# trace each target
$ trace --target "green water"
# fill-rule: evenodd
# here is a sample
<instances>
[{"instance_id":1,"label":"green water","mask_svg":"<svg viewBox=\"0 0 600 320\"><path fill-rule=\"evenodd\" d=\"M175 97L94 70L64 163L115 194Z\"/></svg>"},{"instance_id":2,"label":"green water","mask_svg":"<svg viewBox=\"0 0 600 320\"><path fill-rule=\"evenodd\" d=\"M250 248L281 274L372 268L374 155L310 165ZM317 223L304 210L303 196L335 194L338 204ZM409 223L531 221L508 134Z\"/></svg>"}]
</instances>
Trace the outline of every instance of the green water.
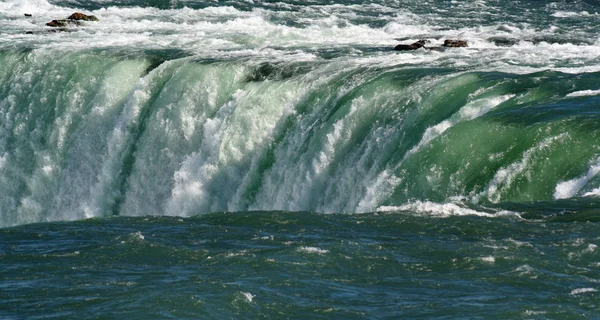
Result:
<instances>
[{"instance_id":1,"label":"green water","mask_svg":"<svg viewBox=\"0 0 600 320\"><path fill-rule=\"evenodd\" d=\"M3 52L0 91L4 97L0 114L5 120L1 125L1 222L5 226L34 222L68 220L115 215L130 216L157 215L187 216L218 211L279 210L330 213L374 212L382 207L400 206L417 200L441 203L462 199L477 204L524 203L578 197L593 197L598 194L598 115L595 96L571 94L593 91L599 73L572 74L548 71L520 75L500 72L464 71L454 68L424 68L371 65L359 66L341 61L308 63L304 62L208 61L185 57L155 63L156 56L166 58L169 54L135 57L91 51L71 52L57 59L45 51Z\"/></svg>"}]
</instances>

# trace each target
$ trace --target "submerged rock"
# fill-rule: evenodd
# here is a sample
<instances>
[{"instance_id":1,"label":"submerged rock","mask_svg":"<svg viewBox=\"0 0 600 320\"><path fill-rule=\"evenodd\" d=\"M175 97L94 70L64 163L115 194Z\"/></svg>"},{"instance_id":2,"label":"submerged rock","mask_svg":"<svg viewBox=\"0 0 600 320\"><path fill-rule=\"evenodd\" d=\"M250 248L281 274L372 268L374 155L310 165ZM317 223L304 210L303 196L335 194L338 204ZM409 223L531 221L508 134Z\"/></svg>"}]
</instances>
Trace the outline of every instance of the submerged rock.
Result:
<instances>
[{"instance_id":1,"label":"submerged rock","mask_svg":"<svg viewBox=\"0 0 600 320\"><path fill-rule=\"evenodd\" d=\"M46 22L46 26L55 27L66 27L68 24L67 20L52 20L51 22L47 23Z\"/></svg>"},{"instance_id":2,"label":"submerged rock","mask_svg":"<svg viewBox=\"0 0 600 320\"><path fill-rule=\"evenodd\" d=\"M467 41L463 40L445 40L443 46L446 47L468 47Z\"/></svg>"},{"instance_id":3,"label":"submerged rock","mask_svg":"<svg viewBox=\"0 0 600 320\"><path fill-rule=\"evenodd\" d=\"M59 32L71 32L73 31L68 28L54 28L46 31L49 32L54 33Z\"/></svg>"},{"instance_id":4,"label":"submerged rock","mask_svg":"<svg viewBox=\"0 0 600 320\"><path fill-rule=\"evenodd\" d=\"M254 82L270 80L274 80L276 81L288 79L300 74L304 74L309 72L312 70L310 65L293 63L291 64L264 62L256 65L246 77L245 80L247 82Z\"/></svg>"},{"instance_id":5,"label":"submerged rock","mask_svg":"<svg viewBox=\"0 0 600 320\"><path fill-rule=\"evenodd\" d=\"M59 20L53 20L50 22L46 24L46 26L53 27L61 28L65 28L71 26L80 26L81 24L80 22L73 20L68 20L63 19Z\"/></svg>"},{"instance_id":6,"label":"submerged rock","mask_svg":"<svg viewBox=\"0 0 600 320\"><path fill-rule=\"evenodd\" d=\"M415 50L423 47L427 41L425 40L420 40L412 44L407 45L405 44L400 44L395 47L394 50L401 51Z\"/></svg>"},{"instance_id":7,"label":"submerged rock","mask_svg":"<svg viewBox=\"0 0 600 320\"><path fill-rule=\"evenodd\" d=\"M518 43L520 40L515 38L501 37L492 37L487 39L487 41L494 43L497 46L512 46Z\"/></svg>"},{"instance_id":8,"label":"submerged rock","mask_svg":"<svg viewBox=\"0 0 600 320\"><path fill-rule=\"evenodd\" d=\"M56 27L54 28L48 29L40 31L32 31L30 30L25 32L25 34L29 35L40 34L55 33L62 32L71 32L74 30L69 28L63 27Z\"/></svg>"}]
</instances>

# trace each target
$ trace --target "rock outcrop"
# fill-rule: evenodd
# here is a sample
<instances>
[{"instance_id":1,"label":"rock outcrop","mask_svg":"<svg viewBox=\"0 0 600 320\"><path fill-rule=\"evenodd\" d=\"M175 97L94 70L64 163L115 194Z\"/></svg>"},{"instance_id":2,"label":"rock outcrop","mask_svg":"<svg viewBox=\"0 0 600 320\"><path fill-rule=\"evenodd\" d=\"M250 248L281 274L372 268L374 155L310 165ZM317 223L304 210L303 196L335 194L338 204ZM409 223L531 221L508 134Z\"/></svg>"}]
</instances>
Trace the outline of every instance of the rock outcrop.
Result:
<instances>
[{"instance_id":1,"label":"rock outcrop","mask_svg":"<svg viewBox=\"0 0 600 320\"><path fill-rule=\"evenodd\" d=\"M46 26L53 27L57 27L62 28L67 27L70 23L66 20L62 19L64 20L52 20L51 22L47 23L46 22Z\"/></svg>"},{"instance_id":2,"label":"rock outcrop","mask_svg":"<svg viewBox=\"0 0 600 320\"><path fill-rule=\"evenodd\" d=\"M420 40L416 42L408 45L406 44L400 44L395 47L394 50L401 51L415 50L423 47L427 41L425 40Z\"/></svg>"}]
</instances>

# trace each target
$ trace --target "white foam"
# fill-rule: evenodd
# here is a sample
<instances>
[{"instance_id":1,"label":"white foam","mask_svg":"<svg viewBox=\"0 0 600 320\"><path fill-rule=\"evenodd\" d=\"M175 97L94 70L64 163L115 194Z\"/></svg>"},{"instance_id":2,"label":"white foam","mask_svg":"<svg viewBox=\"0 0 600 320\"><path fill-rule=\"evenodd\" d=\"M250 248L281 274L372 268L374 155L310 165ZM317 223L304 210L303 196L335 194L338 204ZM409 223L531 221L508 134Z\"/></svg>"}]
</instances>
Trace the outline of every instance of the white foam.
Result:
<instances>
[{"instance_id":1,"label":"white foam","mask_svg":"<svg viewBox=\"0 0 600 320\"><path fill-rule=\"evenodd\" d=\"M145 236L139 231L138 231L132 235L139 240L144 240L145 238Z\"/></svg>"},{"instance_id":2,"label":"white foam","mask_svg":"<svg viewBox=\"0 0 600 320\"><path fill-rule=\"evenodd\" d=\"M592 190L588 192L587 192L582 196L587 197L600 197L600 188L597 188Z\"/></svg>"},{"instance_id":3,"label":"white foam","mask_svg":"<svg viewBox=\"0 0 600 320\"><path fill-rule=\"evenodd\" d=\"M553 12L552 16L558 18L563 18L582 17L588 17L594 15L598 15L596 14L590 14L589 12L585 11L576 12L570 11L558 11L554 13Z\"/></svg>"},{"instance_id":4,"label":"white foam","mask_svg":"<svg viewBox=\"0 0 600 320\"><path fill-rule=\"evenodd\" d=\"M46 0L9 0L0 2L0 12L3 12L21 17L26 13L34 15L43 14L51 10L60 8L51 4Z\"/></svg>"},{"instance_id":5,"label":"white foam","mask_svg":"<svg viewBox=\"0 0 600 320\"><path fill-rule=\"evenodd\" d=\"M300 252L304 252L309 253L322 255L325 254L329 252L329 250L321 249L316 247L312 247L302 246L303 247L299 247L298 250Z\"/></svg>"},{"instance_id":6,"label":"white foam","mask_svg":"<svg viewBox=\"0 0 600 320\"><path fill-rule=\"evenodd\" d=\"M521 217L518 213L507 211L501 211L494 213L483 212L461 206L455 203L438 203L427 201L415 201L399 206L382 206L377 209L377 211L386 212L390 212L407 211L430 216L444 217L461 216L476 216L489 218L507 216L512 216Z\"/></svg>"},{"instance_id":7,"label":"white foam","mask_svg":"<svg viewBox=\"0 0 600 320\"><path fill-rule=\"evenodd\" d=\"M588 171L586 174L578 178L558 183L555 188L554 197L556 199L563 199L570 198L574 196L583 188L587 185L590 180L597 176L600 171L600 158L597 158L592 162Z\"/></svg>"},{"instance_id":8,"label":"white foam","mask_svg":"<svg viewBox=\"0 0 600 320\"><path fill-rule=\"evenodd\" d=\"M575 289L570 292L570 295L577 295L587 293L597 292L597 289L593 288L577 288L579 289Z\"/></svg>"},{"instance_id":9,"label":"white foam","mask_svg":"<svg viewBox=\"0 0 600 320\"><path fill-rule=\"evenodd\" d=\"M567 94L566 98L567 97L576 97L591 96L595 96L600 95L600 90L581 90L583 91L578 91Z\"/></svg>"},{"instance_id":10,"label":"white foam","mask_svg":"<svg viewBox=\"0 0 600 320\"><path fill-rule=\"evenodd\" d=\"M481 259L481 261L491 264L494 264L496 260L495 257L491 256L486 256L488 257L483 257L479 258Z\"/></svg>"},{"instance_id":11,"label":"white foam","mask_svg":"<svg viewBox=\"0 0 600 320\"><path fill-rule=\"evenodd\" d=\"M241 292L241 293L245 299L249 302L252 302L253 300L256 296L248 292Z\"/></svg>"},{"instance_id":12,"label":"white foam","mask_svg":"<svg viewBox=\"0 0 600 320\"><path fill-rule=\"evenodd\" d=\"M588 244L588 247L582 252L587 253L592 253L596 251L598 247L597 245L593 244Z\"/></svg>"}]
</instances>

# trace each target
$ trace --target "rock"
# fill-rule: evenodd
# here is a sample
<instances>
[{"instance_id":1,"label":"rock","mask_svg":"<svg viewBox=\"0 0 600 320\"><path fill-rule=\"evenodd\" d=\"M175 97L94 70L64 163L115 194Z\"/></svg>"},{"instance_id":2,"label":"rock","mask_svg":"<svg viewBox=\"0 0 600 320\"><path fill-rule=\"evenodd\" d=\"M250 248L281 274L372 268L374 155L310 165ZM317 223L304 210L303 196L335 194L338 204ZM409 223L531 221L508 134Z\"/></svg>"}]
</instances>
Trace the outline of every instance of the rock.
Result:
<instances>
[{"instance_id":1,"label":"rock","mask_svg":"<svg viewBox=\"0 0 600 320\"><path fill-rule=\"evenodd\" d=\"M32 17L32 14L25 13L24 16L27 17Z\"/></svg>"},{"instance_id":2,"label":"rock","mask_svg":"<svg viewBox=\"0 0 600 320\"><path fill-rule=\"evenodd\" d=\"M54 27L66 27L74 25L79 26L77 25L81 25L81 21L99 21L99 20L96 16L90 15L89 16L79 12L75 12L66 19L54 20L46 24L47 26Z\"/></svg>"},{"instance_id":3,"label":"rock","mask_svg":"<svg viewBox=\"0 0 600 320\"><path fill-rule=\"evenodd\" d=\"M80 26L81 24L80 22L75 20L70 20L62 19L60 20L53 20L50 22L46 24L46 26L60 28L65 28L71 26Z\"/></svg>"},{"instance_id":4,"label":"rock","mask_svg":"<svg viewBox=\"0 0 600 320\"><path fill-rule=\"evenodd\" d=\"M467 41L463 40L445 40L443 46L446 47L468 47Z\"/></svg>"},{"instance_id":5,"label":"rock","mask_svg":"<svg viewBox=\"0 0 600 320\"><path fill-rule=\"evenodd\" d=\"M51 22L47 23L46 22L46 26L53 27L67 27L68 23L67 20L52 20Z\"/></svg>"},{"instance_id":6,"label":"rock","mask_svg":"<svg viewBox=\"0 0 600 320\"><path fill-rule=\"evenodd\" d=\"M425 40L421 40L409 45L404 44L400 44L395 47L394 50L400 51L415 50L423 47L424 49L424 46L427 41Z\"/></svg>"},{"instance_id":7,"label":"rock","mask_svg":"<svg viewBox=\"0 0 600 320\"><path fill-rule=\"evenodd\" d=\"M75 12L70 16L66 19L79 21L81 20L86 21L99 21L99 19L95 16L91 15L89 16L79 12Z\"/></svg>"}]
</instances>

